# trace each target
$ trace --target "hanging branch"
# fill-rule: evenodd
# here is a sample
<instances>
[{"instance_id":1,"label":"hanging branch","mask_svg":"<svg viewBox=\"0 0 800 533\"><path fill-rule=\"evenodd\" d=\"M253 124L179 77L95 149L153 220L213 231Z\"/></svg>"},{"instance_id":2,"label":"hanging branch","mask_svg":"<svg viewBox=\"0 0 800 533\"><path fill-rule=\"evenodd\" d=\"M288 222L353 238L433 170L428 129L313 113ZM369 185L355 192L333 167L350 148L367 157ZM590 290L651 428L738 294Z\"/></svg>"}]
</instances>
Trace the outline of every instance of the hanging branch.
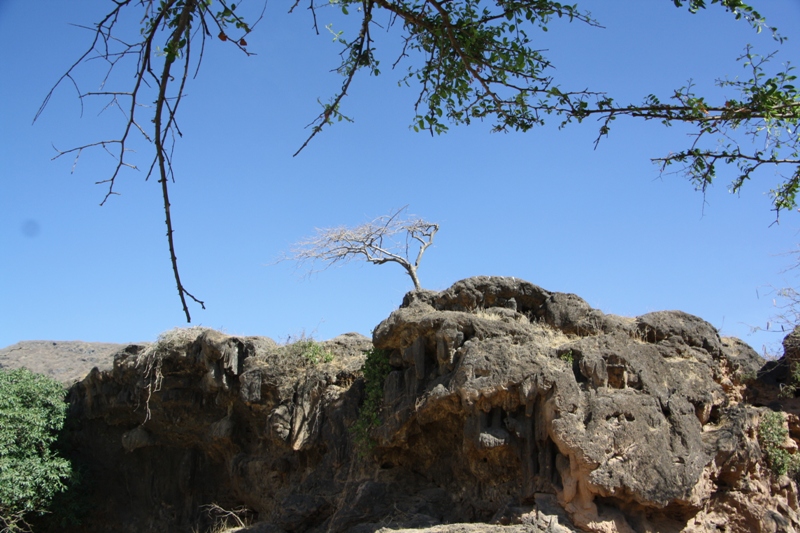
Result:
<instances>
[{"instance_id":1,"label":"hanging branch","mask_svg":"<svg viewBox=\"0 0 800 533\"><path fill-rule=\"evenodd\" d=\"M67 81L75 87L83 111L84 100L91 97L109 98L103 110L114 107L120 109L126 119L119 138L103 140L64 150L58 150L54 159L69 155L74 155L73 172L83 151L92 148L102 148L117 161L110 177L96 183L109 185L101 205L118 192L114 188L123 168L138 170L137 166L129 161L132 132L137 132L155 148L145 180L156 172L161 190L170 259L177 290L187 322L192 322L187 297L205 309L204 303L188 291L181 280L175 248L174 232L169 195L169 182L175 180L172 159L175 135L182 136L177 120L177 114L192 65L191 42L199 37L201 44L200 53L195 65L195 72L199 70L207 37L212 35L210 27L214 26L221 41L229 42L249 56L244 36L253 29L235 13L235 5L221 0L221 9L215 13L209 11L209 0L116 0L114 8L93 28L94 37L90 47L61 77L46 96L34 119L38 119L58 86ZM89 61L100 59L109 65L98 91L81 92L75 79L75 73L79 66ZM130 44L117 35L117 27L124 9L134 5L143 8L141 40ZM128 58L134 58L136 63L132 89L118 91L105 89L113 72ZM153 125L152 133L142 126L139 117L150 98L154 101L153 113L149 120ZM232 26L243 35L237 38L228 36L228 29ZM154 65L154 58L163 58L163 64ZM166 42L162 49L157 43L165 36ZM177 75L173 67L181 68Z\"/></svg>"},{"instance_id":2,"label":"hanging branch","mask_svg":"<svg viewBox=\"0 0 800 533\"><path fill-rule=\"evenodd\" d=\"M162 193L170 255L175 281L187 322L192 322L186 301L185 296L189 297L205 309L204 303L196 298L186 290L181 281L175 251L168 188L168 175L173 176L171 160L164 146L166 138L174 122L175 116L183 91L183 86L187 77L190 58L190 22L192 13L195 8L195 0L187 0L184 5L174 31L166 49L167 55L158 84L159 90L154 117L156 153ZM171 77L171 68L181 48L185 48L184 70L181 77L181 87L177 94L174 106L168 106L166 93ZM165 105L167 109L167 124L162 123Z\"/></svg>"}]
</instances>

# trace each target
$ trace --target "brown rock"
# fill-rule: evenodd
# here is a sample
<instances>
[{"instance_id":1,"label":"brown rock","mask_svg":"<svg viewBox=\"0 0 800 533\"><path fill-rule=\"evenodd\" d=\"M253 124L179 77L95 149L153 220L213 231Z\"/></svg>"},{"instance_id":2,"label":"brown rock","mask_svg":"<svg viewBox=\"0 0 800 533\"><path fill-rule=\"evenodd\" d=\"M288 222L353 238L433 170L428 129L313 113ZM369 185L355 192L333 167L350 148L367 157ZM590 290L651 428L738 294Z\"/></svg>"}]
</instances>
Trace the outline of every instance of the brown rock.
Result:
<instances>
[{"instance_id":1,"label":"brown rock","mask_svg":"<svg viewBox=\"0 0 800 533\"><path fill-rule=\"evenodd\" d=\"M443 292L418 291L407 294L401 307L375 328L373 342L390 363L378 423L370 434L376 445L367 455L354 443L352 430L364 399L363 354L373 343L353 333L321 344L334 358L324 363L264 338L231 336L198 328L173 332L153 346L131 346L116 354L113 370L96 370L70 390L72 459L84 466L92 480L93 512L80 531L189 531L213 525L203 506L213 502L229 510L243 506L257 523L244 530L252 533L418 531L446 533L487 531L703 532L796 531L799 526L796 482L787 477L777 478L767 469L757 437L762 408L745 403L762 360L740 340L720 338L711 324L685 313L670 311L629 318L603 314L575 295L550 292L516 278L479 277L461 281ZM789 417L790 439L800 439L800 419Z\"/></svg>"}]
</instances>

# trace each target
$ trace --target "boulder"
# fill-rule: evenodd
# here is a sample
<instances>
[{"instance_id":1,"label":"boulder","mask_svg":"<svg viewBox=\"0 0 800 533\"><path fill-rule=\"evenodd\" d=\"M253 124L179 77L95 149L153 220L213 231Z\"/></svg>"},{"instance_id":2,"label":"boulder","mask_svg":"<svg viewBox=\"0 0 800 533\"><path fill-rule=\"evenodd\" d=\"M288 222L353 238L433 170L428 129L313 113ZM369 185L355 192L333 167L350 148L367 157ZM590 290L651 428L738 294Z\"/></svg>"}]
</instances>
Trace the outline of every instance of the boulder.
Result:
<instances>
[{"instance_id":1,"label":"boulder","mask_svg":"<svg viewBox=\"0 0 800 533\"><path fill-rule=\"evenodd\" d=\"M631 318L605 314L575 295L551 292L517 278L479 277L462 280L443 292L415 291L406 295L401 306L375 328L372 341L355 333L341 336L314 347L333 356L322 358L257 337L238 337L196 327L168 335L153 345L132 345L117 353L113 369L94 371L70 390L70 443L73 457L94 481L93 512L80 531L193 531L219 526L207 509L240 509L254 523L242 531L279 533L404 531L453 532L489 531L702 532L796 531L799 527L796 482L772 475L758 442L759 421L766 408L746 403L763 360L738 339L722 339L708 322L680 311L664 311ZM364 353L374 347L388 366L376 417L366 428L369 446L356 439L365 396ZM787 450L793 451L800 419L789 417Z\"/></svg>"}]
</instances>

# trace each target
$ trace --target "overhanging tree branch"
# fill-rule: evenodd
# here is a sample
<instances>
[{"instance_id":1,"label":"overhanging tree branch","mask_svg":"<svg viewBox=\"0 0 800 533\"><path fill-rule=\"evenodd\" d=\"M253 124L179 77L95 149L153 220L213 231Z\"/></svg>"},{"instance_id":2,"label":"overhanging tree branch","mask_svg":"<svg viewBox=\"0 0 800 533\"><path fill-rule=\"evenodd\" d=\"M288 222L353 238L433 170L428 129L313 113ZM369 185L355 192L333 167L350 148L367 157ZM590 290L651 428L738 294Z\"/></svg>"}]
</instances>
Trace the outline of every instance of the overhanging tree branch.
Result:
<instances>
[{"instance_id":1,"label":"overhanging tree branch","mask_svg":"<svg viewBox=\"0 0 800 533\"><path fill-rule=\"evenodd\" d=\"M184 288L180 277L174 243L168 188L168 175L173 176L171 159L165 148L166 137L173 125L175 118L175 114L181 99L183 87L188 75L188 68L190 57L190 22L195 6L195 0L187 0L183 6L173 32L166 49L167 56L158 83L159 90L154 117L156 155L162 193L171 263L177 288L187 322L191 322L191 318L186 301L185 296L188 296L205 308L204 303L196 298ZM180 48L185 48L184 72L181 77L181 86L177 94L175 105L171 108L167 103L167 90L171 77L171 68ZM163 123L165 106L167 110L167 124Z\"/></svg>"},{"instance_id":2,"label":"overhanging tree branch","mask_svg":"<svg viewBox=\"0 0 800 533\"><path fill-rule=\"evenodd\" d=\"M772 77L766 77L764 66L772 55L761 58L748 49L740 59L753 71L751 80L718 81L719 86L737 89L739 97L711 105L706 98L695 94L691 83L676 91L665 104L652 94L641 104L619 104L605 92L561 89L549 73L551 65L540 50L535 49L528 34L532 28L546 30L555 19L561 18L601 27L597 21L576 6L530 0L490 3L480 0L426 0L422 2L390 0L340 0L334 4L348 15L350 5L364 5L360 37L351 43L340 37L346 59L339 70L347 78L341 89L312 124L313 132L297 153L333 118L351 120L341 112L341 103L357 71L365 67L372 75L380 72L371 47L363 38L375 22L374 6L390 14L390 24L399 19L403 24L403 48L393 68L415 51L421 54L400 83L417 82L421 89L415 105L414 130L444 133L450 124L468 124L473 120L493 119L495 131L517 130L524 131L543 124L549 115L559 118L561 127L595 116L601 124L596 144L609 133L612 122L621 116L660 121L665 125L681 122L697 128L691 148L652 160L665 167L676 163L699 190L705 191L716 176L717 162L736 166L738 173L730 188L735 193L763 165L790 166L794 169L772 192L775 212L795 208L800 160L797 130L800 107L790 68ZM758 32L767 28L778 42L784 41L775 28L769 26L758 12L740 0L672 0L677 7L687 5L691 14L717 3L736 18L744 20ZM762 139L766 148L747 150L734 133ZM702 148L706 140L715 143L714 148ZM719 138L729 143L718 149Z\"/></svg>"},{"instance_id":3,"label":"overhanging tree branch","mask_svg":"<svg viewBox=\"0 0 800 533\"><path fill-rule=\"evenodd\" d=\"M116 193L115 186L123 168L138 170L137 166L129 162L131 134L137 132L155 148L146 179L154 172L158 174L167 229L166 233L173 275L187 322L192 322L186 296L205 309L204 302L192 295L183 284L178 267L169 194L169 180L175 181L172 160L175 135L181 136L177 115L192 64L191 43L197 37L202 42L200 54L195 64L198 70L202 61L205 38L210 34L209 26L213 24L219 30L218 39L231 43L250 56L244 36L253 29L235 13L235 5L221 0L221 10L210 12L211 1L204 0L114 0L115 7L94 27L94 37L90 47L62 76L46 96L34 120L40 116L58 86L69 79L76 89L83 109L84 100L91 97L110 98L104 109L113 107L121 110L126 119L119 138L99 141L65 150L58 150L54 159L74 154L73 171L83 150L100 147L117 160L110 177L96 183L109 185L101 206ZM108 68L98 91L81 92L75 80L75 70L85 62L98 59L106 61ZM143 11L140 39L131 44L116 35L117 26L124 9L139 6ZM105 87L116 68L128 57L135 58L133 86L130 90L106 90ZM149 120L153 125L152 133L142 126L138 118L146 107L141 103L150 99L154 102L153 113ZM226 33L232 26L243 35L234 39ZM181 73L175 74L173 67L178 65ZM199 21L199 28L192 28L195 21ZM163 37L165 46L158 46Z\"/></svg>"}]
</instances>

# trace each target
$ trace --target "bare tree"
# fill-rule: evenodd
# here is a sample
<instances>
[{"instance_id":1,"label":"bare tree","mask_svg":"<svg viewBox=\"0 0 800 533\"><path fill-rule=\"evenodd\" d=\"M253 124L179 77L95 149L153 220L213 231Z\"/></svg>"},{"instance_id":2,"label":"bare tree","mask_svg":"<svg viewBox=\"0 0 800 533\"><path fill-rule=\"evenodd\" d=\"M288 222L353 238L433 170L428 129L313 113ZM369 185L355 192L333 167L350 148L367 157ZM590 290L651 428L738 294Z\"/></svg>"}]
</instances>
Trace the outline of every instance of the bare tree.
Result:
<instances>
[{"instance_id":1,"label":"bare tree","mask_svg":"<svg viewBox=\"0 0 800 533\"><path fill-rule=\"evenodd\" d=\"M401 217L407 210L406 206L354 228L341 227L317 229L315 236L297 242L281 260L292 260L300 264L321 262L325 264L325 268L357 258L375 264L393 262L402 266L410 277L416 290L421 289L417 271L424 253L433 242L433 238L439 229L439 225L413 216ZM416 259L410 259L416 249ZM311 273L316 270L312 266Z\"/></svg>"}]
</instances>

